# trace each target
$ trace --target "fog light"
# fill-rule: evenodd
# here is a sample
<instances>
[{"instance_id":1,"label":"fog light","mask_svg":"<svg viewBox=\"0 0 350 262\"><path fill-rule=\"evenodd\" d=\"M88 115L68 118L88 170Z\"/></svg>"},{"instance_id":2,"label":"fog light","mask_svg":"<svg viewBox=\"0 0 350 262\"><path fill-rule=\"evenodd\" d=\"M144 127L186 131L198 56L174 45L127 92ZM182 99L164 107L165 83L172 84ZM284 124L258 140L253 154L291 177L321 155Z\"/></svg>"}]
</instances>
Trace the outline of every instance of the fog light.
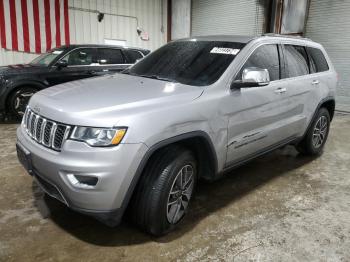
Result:
<instances>
[{"instance_id":1,"label":"fog light","mask_svg":"<svg viewBox=\"0 0 350 262\"><path fill-rule=\"evenodd\" d=\"M77 175L71 174L67 174L67 177L69 181L74 187L86 189L93 189L96 185L98 181L98 179L97 177L87 176Z\"/></svg>"}]
</instances>

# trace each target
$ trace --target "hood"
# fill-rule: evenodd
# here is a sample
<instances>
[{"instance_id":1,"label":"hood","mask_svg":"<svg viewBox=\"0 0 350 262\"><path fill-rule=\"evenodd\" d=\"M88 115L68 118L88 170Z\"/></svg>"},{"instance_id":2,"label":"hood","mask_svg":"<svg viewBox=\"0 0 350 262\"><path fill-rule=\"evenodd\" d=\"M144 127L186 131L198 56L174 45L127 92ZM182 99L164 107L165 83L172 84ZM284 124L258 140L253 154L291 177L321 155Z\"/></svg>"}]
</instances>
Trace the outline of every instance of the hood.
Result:
<instances>
[{"instance_id":1,"label":"hood","mask_svg":"<svg viewBox=\"0 0 350 262\"><path fill-rule=\"evenodd\" d=\"M157 110L163 106L168 106L174 103L181 104L192 100L200 96L203 92L203 88L164 81L122 74L117 74L106 76L93 78L71 82L55 86L41 91L34 95L30 101L30 108L48 118L64 123L73 125L100 126L107 126L116 125L119 118L143 112L146 110Z\"/></svg>"},{"instance_id":2,"label":"hood","mask_svg":"<svg viewBox=\"0 0 350 262\"><path fill-rule=\"evenodd\" d=\"M29 64L15 64L17 65L0 66L0 75L20 74L27 73L31 73L36 72L39 70L43 70L41 69L46 68L45 66L41 66Z\"/></svg>"}]
</instances>

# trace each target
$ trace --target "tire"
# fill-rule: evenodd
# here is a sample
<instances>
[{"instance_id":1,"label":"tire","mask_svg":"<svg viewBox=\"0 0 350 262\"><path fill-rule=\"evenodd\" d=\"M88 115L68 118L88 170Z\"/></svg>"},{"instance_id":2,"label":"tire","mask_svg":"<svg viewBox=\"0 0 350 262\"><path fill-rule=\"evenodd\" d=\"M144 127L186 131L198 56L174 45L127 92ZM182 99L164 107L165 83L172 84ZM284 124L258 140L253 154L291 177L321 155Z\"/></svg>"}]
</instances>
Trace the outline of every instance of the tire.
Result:
<instances>
[{"instance_id":1,"label":"tire","mask_svg":"<svg viewBox=\"0 0 350 262\"><path fill-rule=\"evenodd\" d=\"M191 151L178 146L171 146L161 150L151 157L150 161L147 165L135 191L130 208L131 219L143 230L155 236L161 236L171 231L181 222L188 210L189 203L193 196L197 178L197 163L195 158ZM180 190L181 178L183 178L182 188ZM184 180L188 179L187 184Z\"/></svg>"},{"instance_id":2,"label":"tire","mask_svg":"<svg viewBox=\"0 0 350 262\"><path fill-rule=\"evenodd\" d=\"M315 117L310 127L302 141L296 147L299 152L306 155L318 155L322 153L323 149L328 137L330 125L330 116L328 110L325 108L320 108Z\"/></svg>"},{"instance_id":3,"label":"tire","mask_svg":"<svg viewBox=\"0 0 350 262\"><path fill-rule=\"evenodd\" d=\"M25 111L26 106L27 106L30 99L38 90L32 87L21 87L11 94L10 95L7 101L8 109L9 113L15 117L19 119L22 118L23 115Z\"/></svg>"}]
</instances>

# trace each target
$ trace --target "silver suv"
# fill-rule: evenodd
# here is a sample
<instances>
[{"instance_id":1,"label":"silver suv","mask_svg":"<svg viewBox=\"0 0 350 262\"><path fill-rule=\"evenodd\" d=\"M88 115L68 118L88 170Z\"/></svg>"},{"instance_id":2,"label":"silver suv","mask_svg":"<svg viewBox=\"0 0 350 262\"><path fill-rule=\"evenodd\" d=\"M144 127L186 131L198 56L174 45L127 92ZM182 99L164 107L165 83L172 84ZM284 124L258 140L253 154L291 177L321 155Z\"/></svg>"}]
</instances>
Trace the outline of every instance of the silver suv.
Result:
<instances>
[{"instance_id":1,"label":"silver suv","mask_svg":"<svg viewBox=\"0 0 350 262\"><path fill-rule=\"evenodd\" d=\"M292 143L301 153L316 155L320 154L325 144L334 112L337 75L323 47L319 44L307 39L276 36L254 37L230 36L212 36L191 38L170 42L152 53L122 73L58 85L39 92L32 97L20 127L17 131L17 149L19 160L47 194L59 200L74 210L91 215L111 226L118 225L127 208L131 219L144 230L155 235L165 234L175 227L183 218L186 213L198 179L215 180L228 170L272 150Z\"/></svg>"}]
</instances>

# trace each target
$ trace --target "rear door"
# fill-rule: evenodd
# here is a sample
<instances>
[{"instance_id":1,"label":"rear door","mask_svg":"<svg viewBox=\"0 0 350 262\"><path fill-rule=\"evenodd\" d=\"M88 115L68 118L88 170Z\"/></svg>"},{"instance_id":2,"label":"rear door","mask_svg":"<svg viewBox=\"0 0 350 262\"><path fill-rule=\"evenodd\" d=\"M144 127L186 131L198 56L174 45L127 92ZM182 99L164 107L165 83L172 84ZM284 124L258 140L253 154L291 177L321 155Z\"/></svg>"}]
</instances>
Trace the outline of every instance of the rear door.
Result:
<instances>
[{"instance_id":1,"label":"rear door","mask_svg":"<svg viewBox=\"0 0 350 262\"><path fill-rule=\"evenodd\" d=\"M306 51L306 47L301 45L291 44L283 44L283 50L285 65L285 73L283 77L286 81L288 90L287 93L289 101L289 119L288 123L289 129L298 130L298 135L302 135L304 132L307 125L311 110L313 113L320 99L317 98L318 81L310 72L309 61L309 57Z\"/></svg>"},{"instance_id":2,"label":"rear door","mask_svg":"<svg viewBox=\"0 0 350 262\"><path fill-rule=\"evenodd\" d=\"M99 64L99 67L97 73L98 75L102 75L107 74L119 72L125 69L130 66L120 48L98 48L97 51L97 60Z\"/></svg>"}]
</instances>

